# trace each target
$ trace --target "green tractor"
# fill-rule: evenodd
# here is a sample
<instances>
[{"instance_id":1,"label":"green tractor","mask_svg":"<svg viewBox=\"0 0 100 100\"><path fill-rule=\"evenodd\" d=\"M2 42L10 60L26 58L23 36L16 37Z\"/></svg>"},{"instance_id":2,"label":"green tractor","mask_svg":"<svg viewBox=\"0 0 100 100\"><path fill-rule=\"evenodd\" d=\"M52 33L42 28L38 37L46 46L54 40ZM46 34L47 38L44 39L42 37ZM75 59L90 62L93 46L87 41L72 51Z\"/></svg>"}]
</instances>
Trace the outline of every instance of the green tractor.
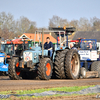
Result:
<instances>
[{"instance_id":1,"label":"green tractor","mask_svg":"<svg viewBox=\"0 0 100 100\"><path fill-rule=\"evenodd\" d=\"M42 30L42 31L37 30L35 33L36 34L41 34L42 32L42 45L40 45L40 41L38 45L36 44L35 43L35 37L34 40L34 45L31 49L23 51L23 56L20 60L18 57L12 57L12 59L9 69L9 75L10 79L14 79L17 80L22 79L29 78L33 76L37 77L38 79L45 80L49 80L52 76L56 76L56 78L60 78L60 79L64 78L68 78L75 79L79 78L80 68L80 61L78 52L75 50L70 50L68 46L68 35L72 34L75 30L75 28L74 27L71 27L67 28L51 28L47 31ZM53 52L52 57L49 56L48 51L49 50L44 49L44 32L52 32L56 34L57 36L57 45L54 45L53 50L52 48ZM17 72L18 74L15 73ZM31 73L33 74L30 74Z\"/></svg>"}]
</instances>

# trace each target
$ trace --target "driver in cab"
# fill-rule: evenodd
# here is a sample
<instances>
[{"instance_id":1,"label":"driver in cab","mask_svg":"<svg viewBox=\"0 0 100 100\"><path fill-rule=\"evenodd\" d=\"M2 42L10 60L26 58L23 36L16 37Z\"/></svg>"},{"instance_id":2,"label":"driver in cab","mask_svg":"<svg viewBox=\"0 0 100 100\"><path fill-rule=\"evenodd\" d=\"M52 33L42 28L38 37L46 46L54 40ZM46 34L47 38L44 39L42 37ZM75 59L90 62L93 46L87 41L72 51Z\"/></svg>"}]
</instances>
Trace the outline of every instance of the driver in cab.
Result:
<instances>
[{"instance_id":1,"label":"driver in cab","mask_svg":"<svg viewBox=\"0 0 100 100\"><path fill-rule=\"evenodd\" d=\"M44 49L47 49L48 50L48 54L51 58L52 56L53 43L51 42L49 36L48 38L47 36L46 41L44 45Z\"/></svg>"}]
</instances>

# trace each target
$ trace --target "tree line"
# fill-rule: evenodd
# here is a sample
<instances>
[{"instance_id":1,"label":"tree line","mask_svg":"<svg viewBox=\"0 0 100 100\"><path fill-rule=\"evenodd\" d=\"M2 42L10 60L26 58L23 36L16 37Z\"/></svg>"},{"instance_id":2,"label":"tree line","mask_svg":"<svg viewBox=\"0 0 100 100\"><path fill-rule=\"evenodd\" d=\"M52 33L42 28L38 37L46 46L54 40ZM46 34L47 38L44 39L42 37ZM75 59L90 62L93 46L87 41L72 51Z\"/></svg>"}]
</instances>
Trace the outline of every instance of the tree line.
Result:
<instances>
[{"instance_id":1,"label":"tree line","mask_svg":"<svg viewBox=\"0 0 100 100\"><path fill-rule=\"evenodd\" d=\"M54 16L50 19L49 20L49 26L54 27L60 26L61 27L67 26L68 27L72 26L76 28L77 31L100 31L100 19L96 17L95 17L88 19L84 17L82 17L78 20L74 20L68 21L67 19L63 19L58 16Z\"/></svg>"},{"instance_id":2,"label":"tree line","mask_svg":"<svg viewBox=\"0 0 100 100\"><path fill-rule=\"evenodd\" d=\"M5 12L1 12L0 15L0 37L4 38L5 39L11 39L15 37L18 37L18 34L20 36L22 34L26 32L32 33L35 32L36 28L37 30L36 26L36 22L34 21L30 21L27 17L21 16L18 20L14 20L14 16L11 14L10 13L6 14Z\"/></svg>"},{"instance_id":3,"label":"tree line","mask_svg":"<svg viewBox=\"0 0 100 100\"><path fill-rule=\"evenodd\" d=\"M38 29L40 29L36 27L36 22L34 21L29 20L27 17L21 16L18 20L14 20L14 16L10 13L1 12L0 15L0 37L4 38L5 39L11 39L15 37L18 37L19 34L19 36L22 35L24 33L33 33ZM96 17L95 17L88 19L83 17L78 20L73 20L69 21L66 19L64 19L58 16L54 15L51 19L49 19L48 27L59 27L57 26L64 27L64 26L68 27L72 26L76 28L76 31L100 31L100 19Z\"/></svg>"}]
</instances>

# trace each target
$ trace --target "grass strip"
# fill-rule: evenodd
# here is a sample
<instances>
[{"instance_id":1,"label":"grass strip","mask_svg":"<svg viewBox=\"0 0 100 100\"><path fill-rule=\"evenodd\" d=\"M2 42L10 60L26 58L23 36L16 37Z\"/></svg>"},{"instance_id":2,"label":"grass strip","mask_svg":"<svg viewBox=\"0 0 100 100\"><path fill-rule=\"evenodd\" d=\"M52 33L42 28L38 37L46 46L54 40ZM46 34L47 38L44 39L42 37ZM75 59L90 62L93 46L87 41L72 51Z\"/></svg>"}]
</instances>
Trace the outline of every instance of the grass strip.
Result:
<instances>
[{"instance_id":1,"label":"grass strip","mask_svg":"<svg viewBox=\"0 0 100 100\"><path fill-rule=\"evenodd\" d=\"M61 87L51 88L43 89L45 88L40 89L36 89L32 90L34 89L30 90L23 90L9 91L1 91L0 94L20 94L18 95L26 94L39 93L41 93L45 91L61 91L68 92L79 91L83 89L90 88L88 87L93 87L96 85L92 85L88 86L81 86L67 87Z\"/></svg>"}]
</instances>

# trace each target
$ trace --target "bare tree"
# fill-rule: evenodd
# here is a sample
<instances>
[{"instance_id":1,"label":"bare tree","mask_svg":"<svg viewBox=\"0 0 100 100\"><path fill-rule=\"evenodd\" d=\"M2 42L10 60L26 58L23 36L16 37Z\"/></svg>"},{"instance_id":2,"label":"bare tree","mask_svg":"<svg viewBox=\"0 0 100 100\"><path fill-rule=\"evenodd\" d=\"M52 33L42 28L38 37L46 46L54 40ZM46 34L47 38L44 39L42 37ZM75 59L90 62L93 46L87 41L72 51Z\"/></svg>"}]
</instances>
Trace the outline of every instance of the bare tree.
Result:
<instances>
[{"instance_id":1,"label":"bare tree","mask_svg":"<svg viewBox=\"0 0 100 100\"><path fill-rule=\"evenodd\" d=\"M90 31L91 27L90 21L86 18L80 18L78 25L79 25L79 30L84 31Z\"/></svg>"},{"instance_id":2,"label":"bare tree","mask_svg":"<svg viewBox=\"0 0 100 100\"><path fill-rule=\"evenodd\" d=\"M6 27L9 31L13 31L12 30L14 26L15 22L12 14L8 13L7 15L5 12L1 12L0 15L0 28L3 29Z\"/></svg>"},{"instance_id":3,"label":"bare tree","mask_svg":"<svg viewBox=\"0 0 100 100\"><path fill-rule=\"evenodd\" d=\"M25 31L28 33L33 33L37 30L36 26L36 22L31 21L33 22L29 23L31 24L29 30Z\"/></svg>"},{"instance_id":4,"label":"bare tree","mask_svg":"<svg viewBox=\"0 0 100 100\"><path fill-rule=\"evenodd\" d=\"M91 20L92 28L93 31L100 31L100 19L96 17L94 17L89 20Z\"/></svg>"},{"instance_id":5,"label":"bare tree","mask_svg":"<svg viewBox=\"0 0 100 100\"><path fill-rule=\"evenodd\" d=\"M15 28L14 29L15 23L12 13L11 15L10 13L6 14L5 12L1 12L0 15L0 28L2 31L2 37L5 39L9 38L10 35L11 37L10 32L14 32Z\"/></svg>"},{"instance_id":6,"label":"bare tree","mask_svg":"<svg viewBox=\"0 0 100 100\"><path fill-rule=\"evenodd\" d=\"M70 24L69 22L70 26L71 26L75 27L78 32L79 27L78 24L78 20L72 20L71 22L70 20Z\"/></svg>"},{"instance_id":7,"label":"bare tree","mask_svg":"<svg viewBox=\"0 0 100 100\"><path fill-rule=\"evenodd\" d=\"M50 19L49 20L49 26L52 27L58 27L58 26L62 27L68 24L68 23L67 19L63 19L58 16L54 16Z\"/></svg>"},{"instance_id":8,"label":"bare tree","mask_svg":"<svg viewBox=\"0 0 100 100\"><path fill-rule=\"evenodd\" d=\"M19 18L21 19L17 20L16 25L17 34L18 32L19 34L20 35L26 32L30 27L31 23L29 19L25 17L21 17Z\"/></svg>"}]
</instances>

